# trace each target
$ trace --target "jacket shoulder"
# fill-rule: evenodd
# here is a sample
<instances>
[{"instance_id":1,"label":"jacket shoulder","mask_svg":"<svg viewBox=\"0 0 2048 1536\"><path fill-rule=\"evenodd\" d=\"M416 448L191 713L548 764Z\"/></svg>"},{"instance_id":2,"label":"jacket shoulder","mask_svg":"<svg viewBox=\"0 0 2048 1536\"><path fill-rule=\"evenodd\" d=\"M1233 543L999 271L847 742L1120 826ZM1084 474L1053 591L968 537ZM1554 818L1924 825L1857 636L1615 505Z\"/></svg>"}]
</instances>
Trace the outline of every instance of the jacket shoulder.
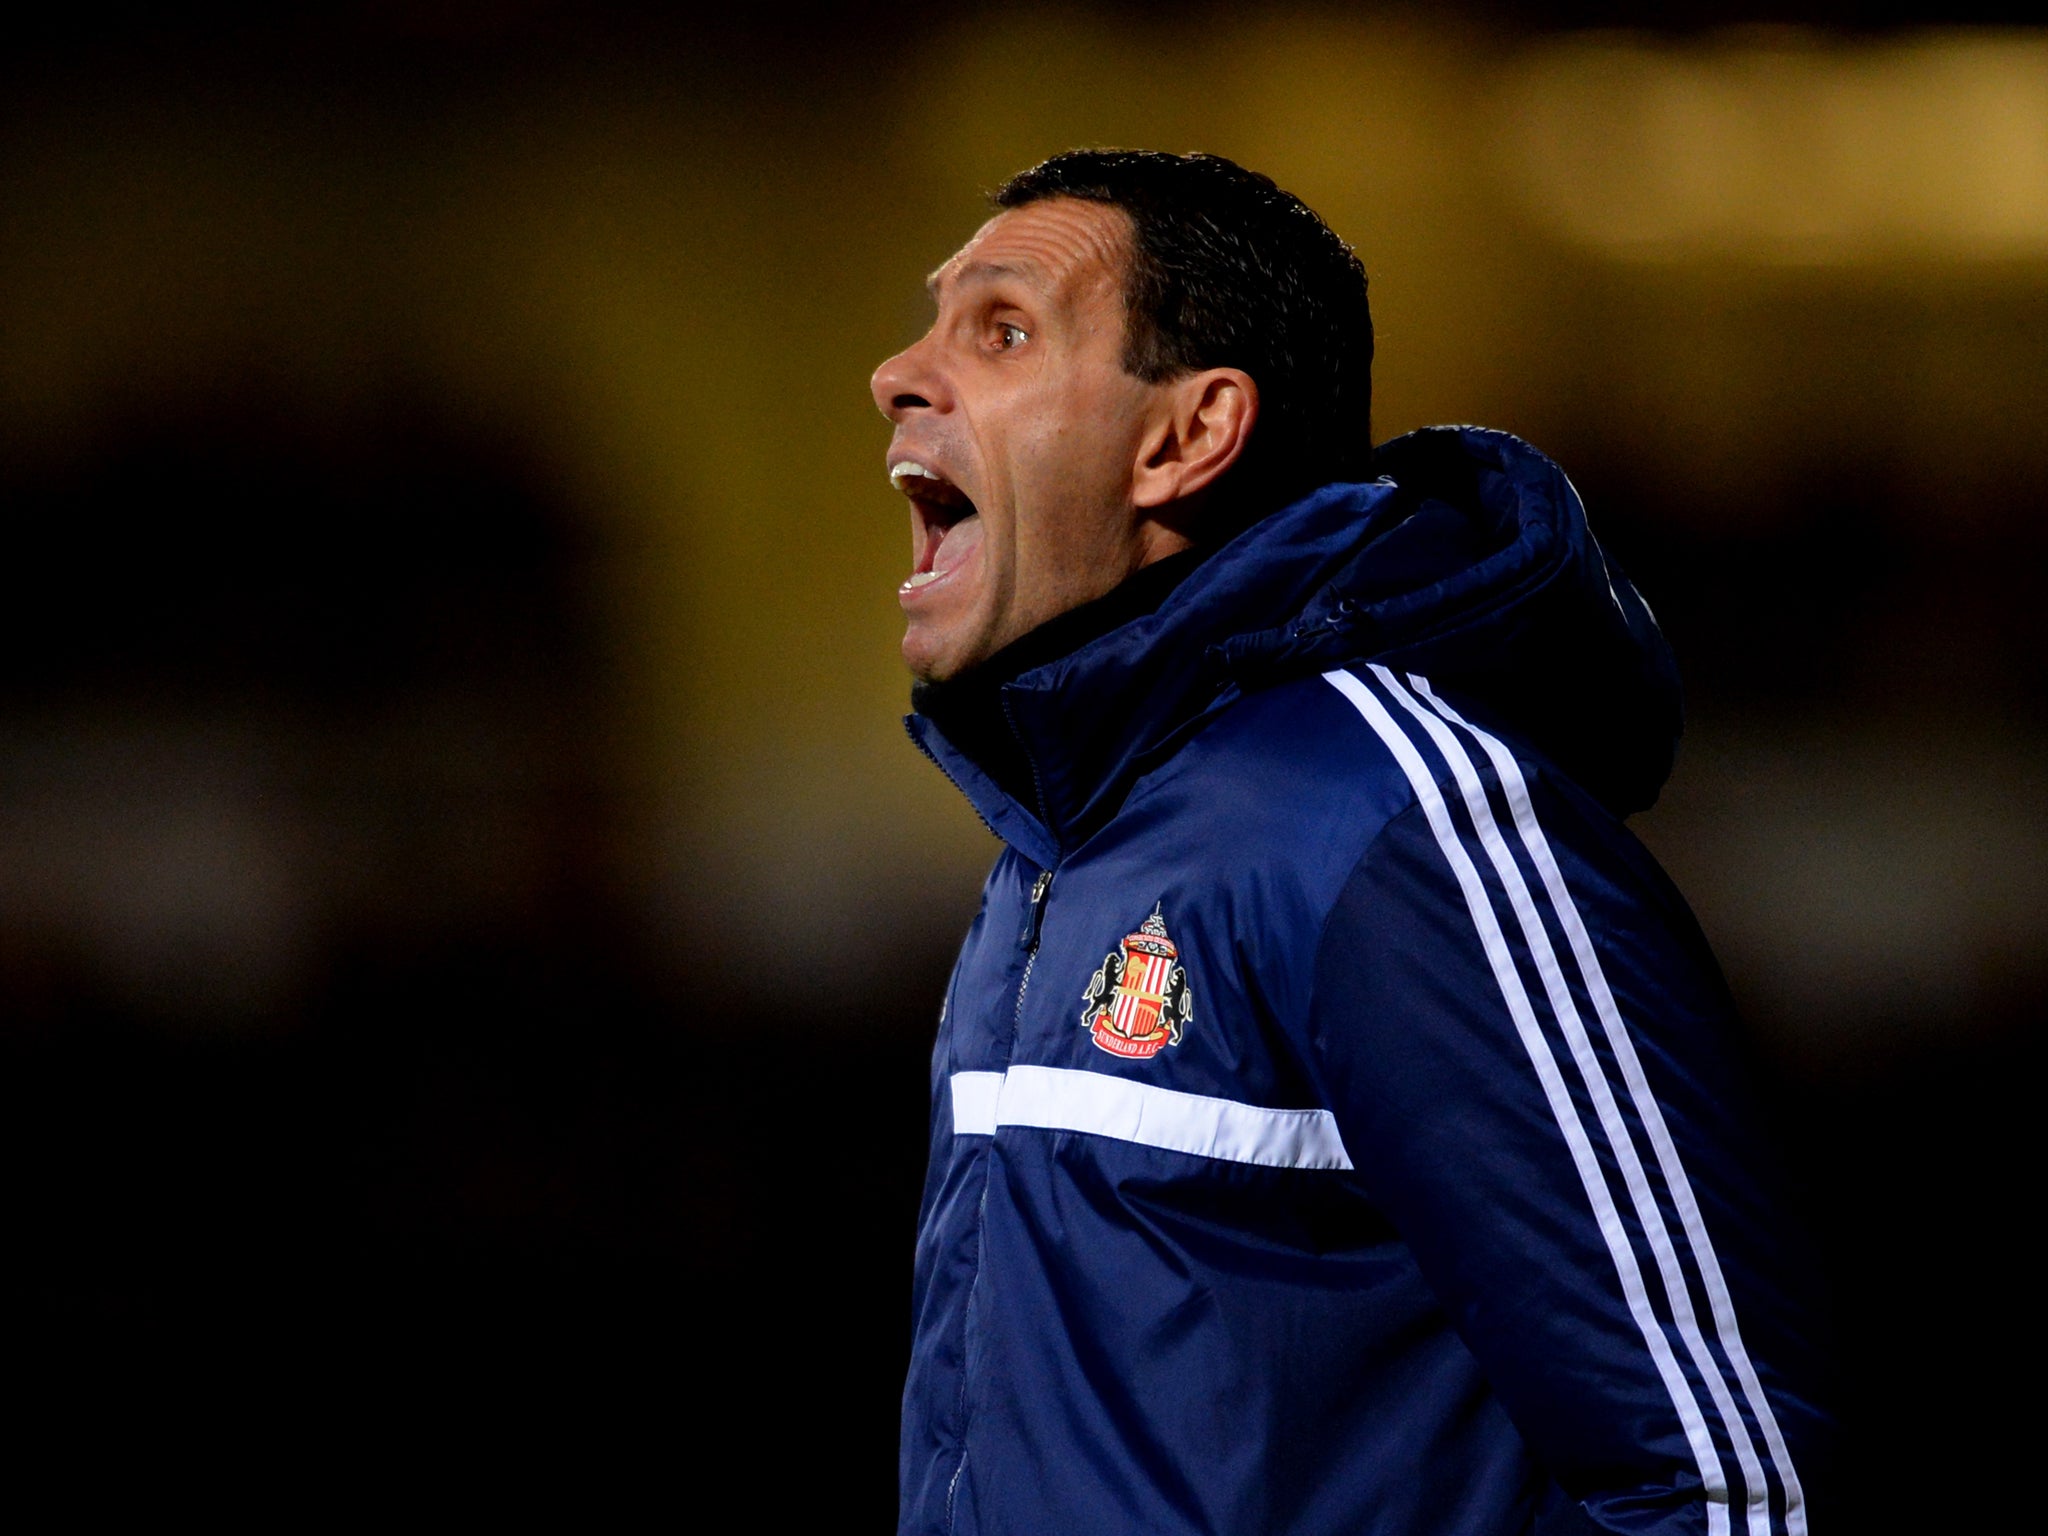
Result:
<instances>
[{"instance_id":1,"label":"jacket shoulder","mask_svg":"<svg viewBox=\"0 0 2048 1536\"><path fill-rule=\"evenodd\" d=\"M1331 683L1313 674L1244 693L1220 708L1203 729L1136 785L1120 820L1170 824L1218 870L1237 868L1279 881L1314 908L1328 909L1353 868L1386 825L1416 804L1416 794L1393 755Z\"/></svg>"}]
</instances>

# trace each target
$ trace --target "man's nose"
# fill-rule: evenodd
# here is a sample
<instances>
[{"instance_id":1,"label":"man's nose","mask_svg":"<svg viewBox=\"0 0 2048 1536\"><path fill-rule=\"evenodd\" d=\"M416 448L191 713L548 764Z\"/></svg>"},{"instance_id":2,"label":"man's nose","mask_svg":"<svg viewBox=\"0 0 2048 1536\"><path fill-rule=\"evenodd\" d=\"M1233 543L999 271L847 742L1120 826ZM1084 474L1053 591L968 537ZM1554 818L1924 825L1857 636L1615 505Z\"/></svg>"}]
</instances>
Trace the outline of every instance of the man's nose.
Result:
<instances>
[{"instance_id":1,"label":"man's nose","mask_svg":"<svg viewBox=\"0 0 2048 1536\"><path fill-rule=\"evenodd\" d=\"M879 410L893 422L900 423L908 413L921 409L943 408L947 399L944 380L929 358L928 336L880 364L871 378L871 393Z\"/></svg>"}]
</instances>

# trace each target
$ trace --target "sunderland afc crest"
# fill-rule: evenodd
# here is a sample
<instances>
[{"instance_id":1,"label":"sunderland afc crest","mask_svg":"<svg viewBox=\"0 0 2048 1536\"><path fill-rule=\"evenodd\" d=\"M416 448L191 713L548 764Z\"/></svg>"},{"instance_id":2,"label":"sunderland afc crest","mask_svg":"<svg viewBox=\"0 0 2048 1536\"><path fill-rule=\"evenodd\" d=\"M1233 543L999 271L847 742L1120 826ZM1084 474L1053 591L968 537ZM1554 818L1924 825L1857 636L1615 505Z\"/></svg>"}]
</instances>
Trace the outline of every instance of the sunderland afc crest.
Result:
<instances>
[{"instance_id":1,"label":"sunderland afc crest","mask_svg":"<svg viewBox=\"0 0 2048 1536\"><path fill-rule=\"evenodd\" d=\"M1185 967L1179 963L1177 947L1169 936L1158 905L1136 931L1125 937L1094 974L1087 989L1082 1020L1097 1047L1126 1059L1146 1059L1169 1045L1178 1045L1191 1016L1192 1004Z\"/></svg>"}]
</instances>

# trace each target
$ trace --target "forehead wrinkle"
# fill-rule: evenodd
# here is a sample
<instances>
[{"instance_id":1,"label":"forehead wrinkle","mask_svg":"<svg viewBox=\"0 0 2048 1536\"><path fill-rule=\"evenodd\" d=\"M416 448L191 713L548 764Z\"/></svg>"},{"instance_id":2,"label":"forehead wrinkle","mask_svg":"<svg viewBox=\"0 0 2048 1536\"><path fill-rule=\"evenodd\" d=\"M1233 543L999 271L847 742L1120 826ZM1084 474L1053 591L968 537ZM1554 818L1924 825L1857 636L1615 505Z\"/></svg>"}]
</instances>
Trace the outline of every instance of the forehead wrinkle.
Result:
<instances>
[{"instance_id":1,"label":"forehead wrinkle","mask_svg":"<svg viewBox=\"0 0 2048 1536\"><path fill-rule=\"evenodd\" d=\"M940 297L942 289L950 285L955 288L970 283L984 284L1006 278L1016 278L1042 290L1050 286L1044 273L1032 262L992 262L977 260L955 266L950 262L926 278L926 290L935 301Z\"/></svg>"},{"instance_id":2,"label":"forehead wrinkle","mask_svg":"<svg viewBox=\"0 0 2048 1536\"><path fill-rule=\"evenodd\" d=\"M1017 278L1048 298L1100 283L1120 292L1135 237L1129 215L1118 207L1058 196L1001 213L925 281L928 292L936 303L950 290L969 283L979 285L1005 278ZM984 247L994 247L987 256L979 254Z\"/></svg>"}]
</instances>

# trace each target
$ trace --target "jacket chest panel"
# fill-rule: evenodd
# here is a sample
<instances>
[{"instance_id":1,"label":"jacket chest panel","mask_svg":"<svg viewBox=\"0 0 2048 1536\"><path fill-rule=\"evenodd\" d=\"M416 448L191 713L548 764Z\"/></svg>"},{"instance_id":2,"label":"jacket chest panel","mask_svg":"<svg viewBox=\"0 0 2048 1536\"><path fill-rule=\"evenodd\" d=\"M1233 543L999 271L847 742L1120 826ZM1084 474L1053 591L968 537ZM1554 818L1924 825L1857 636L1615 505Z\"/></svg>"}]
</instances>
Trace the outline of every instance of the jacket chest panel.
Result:
<instances>
[{"instance_id":1,"label":"jacket chest panel","mask_svg":"<svg viewBox=\"0 0 2048 1536\"><path fill-rule=\"evenodd\" d=\"M944 1047L941 1054L951 1072L1001 1072L1010 1063L1019 1028L1018 999L1026 993L1029 974L1035 969L1034 913L1042 911L1049 883L1041 872L1013 852L1005 851L990 874L981 913L966 938L948 993L943 1024Z\"/></svg>"},{"instance_id":2,"label":"jacket chest panel","mask_svg":"<svg viewBox=\"0 0 2048 1536\"><path fill-rule=\"evenodd\" d=\"M1301 1102L1286 1061L1292 1054L1252 957L1231 936L1244 919L1239 883L1146 841L1075 857L1057 871L1042 903L1035 947L1027 956L1028 974L1015 975L1012 1063L1097 1073L1180 1092L1258 1103Z\"/></svg>"}]
</instances>

